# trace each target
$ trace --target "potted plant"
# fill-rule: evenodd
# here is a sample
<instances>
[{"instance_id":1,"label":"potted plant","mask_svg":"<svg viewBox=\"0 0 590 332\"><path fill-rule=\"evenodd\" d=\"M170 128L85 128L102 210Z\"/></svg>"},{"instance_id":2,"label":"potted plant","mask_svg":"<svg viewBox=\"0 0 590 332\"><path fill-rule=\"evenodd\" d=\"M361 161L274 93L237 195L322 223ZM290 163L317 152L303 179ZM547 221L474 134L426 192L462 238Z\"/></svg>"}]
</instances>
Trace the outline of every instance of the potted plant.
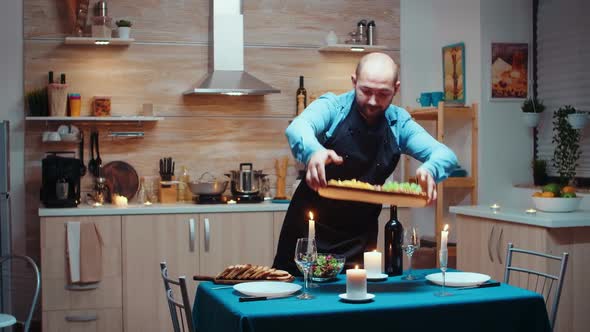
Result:
<instances>
[{"instance_id":1,"label":"potted plant","mask_svg":"<svg viewBox=\"0 0 590 332\"><path fill-rule=\"evenodd\" d=\"M580 131L573 129L568 120L569 115L575 113L575 109L568 105L558 109L553 115L553 137L552 141L556 146L552 161L553 165L558 172L560 177L560 181L563 185L572 184L575 178L577 163L581 154L579 142L580 138Z\"/></svg>"},{"instance_id":2,"label":"potted plant","mask_svg":"<svg viewBox=\"0 0 590 332\"><path fill-rule=\"evenodd\" d=\"M572 128L576 130L580 130L584 128L588 119L588 114L585 112L576 110L575 108L570 106L571 105L564 106L568 111L568 121Z\"/></svg>"},{"instance_id":3,"label":"potted plant","mask_svg":"<svg viewBox=\"0 0 590 332\"><path fill-rule=\"evenodd\" d=\"M528 127L536 127L540 120L540 115L545 109L545 107L541 100L536 99L532 98L528 98L522 103L521 109L523 112L523 119L525 123Z\"/></svg>"},{"instance_id":4,"label":"potted plant","mask_svg":"<svg viewBox=\"0 0 590 332\"><path fill-rule=\"evenodd\" d=\"M129 39L130 37L130 29L132 25L132 22L128 20L122 20L124 19L116 21L117 29L119 38L125 39Z\"/></svg>"},{"instance_id":5,"label":"potted plant","mask_svg":"<svg viewBox=\"0 0 590 332\"><path fill-rule=\"evenodd\" d=\"M541 186L546 185L548 180L547 167L547 161L545 160L541 160L535 159L532 163L534 185L537 186Z\"/></svg>"}]
</instances>

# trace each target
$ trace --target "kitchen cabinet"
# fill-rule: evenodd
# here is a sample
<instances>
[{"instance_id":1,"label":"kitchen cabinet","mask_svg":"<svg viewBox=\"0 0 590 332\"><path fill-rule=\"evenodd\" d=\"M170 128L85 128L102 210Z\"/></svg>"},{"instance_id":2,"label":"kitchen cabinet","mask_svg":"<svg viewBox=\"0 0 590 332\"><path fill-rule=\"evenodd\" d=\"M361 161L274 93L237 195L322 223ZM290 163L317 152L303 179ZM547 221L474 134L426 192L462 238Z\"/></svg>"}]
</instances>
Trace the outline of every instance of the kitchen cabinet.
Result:
<instances>
[{"instance_id":1,"label":"kitchen cabinet","mask_svg":"<svg viewBox=\"0 0 590 332\"><path fill-rule=\"evenodd\" d=\"M163 261L167 263L170 277L175 278L180 275L184 275L188 278L189 295L193 298L195 291L196 283L192 282L192 276L199 272L199 239L198 215L184 214L167 214L163 215L145 215L123 216L122 224L123 248L123 295L124 321L125 331L167 331L171 329L170 313L167 305L159 263Z\"/></svg>"},{"instance_id":2,"label":"kitchen cabinet","mask_svg":"<svg viewBox=\"0 0 590 332\"><path fill-rule=\"evenodd\" d=\"M248 263L271 266L274 258L274 229L272 212L257 212L255 213L228 213L200 214L199 233L201 237L199 242L200 260L200 274L214 276L229 265Z\"/></svg>"},{"instance_id":3,"label":"kitchen cabinet","mask_svg":"<svg viewBox=\"0 0 590 332\"><path fill-rule=\"evenodd\" d=\"M273 215L273 231L274 235L273 254L273 259L277 251L278 243L280 236L281 229L286 215L287 211L280 211L278 212L274 212Z\"/></svg>"},{"instance_id":4,"label":"kitchen cabinet","mask_svg":"<svg viewBox=\"0 0 590 332\"><path fill-rule=\"evenodd\" d=\"M590 269L587 263L587 258L590 253L590 227L551 228L503 221L494 219L477 217L457 214L457 262L459 270L485 273L497 280L504 281L505 258L508 243L513 243L515 247L530 250L543 252L559 256L564 252L568 252L570 256L567 268L560 302L555 331L585 331L590 324L590 317L587 313L590 309L590 283L587 279ZM558 273L558 266L553 262L548 262L537 257L523 256L513 254L513 265L528 268L554 273ZM525 288L528 280L525 275L518 273L512 273L510 284Z\"/></svg>"},{"instance_id":5,"label":"kitchen cabinet","mask_svg":"<svg viewBox=\"0 0 590 332\"><path fill-rule=\"evenodd\" d=\"M92 330L91 326L102 326L98 319L106 316L121 320L122 300L121 241L121 216L98 216L96 217L47 217L41 218L41 256L42 286L41 290L42 300L42 323L45 331L63 331L76 330L83 326ZM75 221L83 223L95 223L102 238L103 243L102 268L102 279L96 288L84 290L74 290L69 286L66 266L67 262L65 253L66 237L66 222ZM110 327L102 331L122 331L122 326L115 328Z\"/></svg>"},{"instance_id":6,"label":"kitchen cabinet","mask_svg":"<svg viewBox=\"0 0 590 332\"><path fill-rule=\"evenodd\" d=\"M477 204L477 199L478 157L478 104L473 104L470 106L457 106L447 105L443 102L439 102L437 107L423 108L414 108L407 107L407 110L415 121L430 121L436 123L436 140L445 144L445 137L448 131L447 128L452 123L460 123L470 126L471 139L470 146L471 157L470 164L470 173L468 177L451 177L437 185L437 198L435 212L435 233L437 245L437 253L440 247L440 235L445 223L445 200L447 189L462 190L467 190L470 196L471 204L473 205ZM404 175L406 181L410 181L413 177L415 170L410 168L410 157L405 155L404 166ZM455 256L454 247L449 247L449 256ZM451 145L450 149L455 149Z\"/></svg>"}]
</instances>

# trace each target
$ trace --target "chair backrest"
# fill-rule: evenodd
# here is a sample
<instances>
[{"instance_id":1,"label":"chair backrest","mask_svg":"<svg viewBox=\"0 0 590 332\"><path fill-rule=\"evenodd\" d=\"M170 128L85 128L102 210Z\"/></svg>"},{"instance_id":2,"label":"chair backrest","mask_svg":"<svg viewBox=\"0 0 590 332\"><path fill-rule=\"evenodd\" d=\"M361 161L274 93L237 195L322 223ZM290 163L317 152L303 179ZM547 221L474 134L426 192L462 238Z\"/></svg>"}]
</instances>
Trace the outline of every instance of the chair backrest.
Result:
<instances>
[{"instance_id":1,"label":"chair backrest","mask_svg":"<svg viewBox=\"0 0 590 332\"><path fill-rule=\"evenodd\" d=\"M165 261L160 263L161 274L164 284L166 297L171 316L172 324L175 332L187 331L190 332L195 332L192 316L190 301L188 294L185 276L180 276L177 280L169 279L168 274L167 265ZM174 297L174 293L170 285L174 285L179 288L182 302L178 302Z\"/></svg>"},{"instance_id":2,"label":"chair backrest","mask_svg":"<svg viewBox=\"0 0 590 332\"><path fill-rule=\"evenodd\" d=\"M0 269L4 263L10 263L11 261L18 260L24 261L25 263L29 265L34 272L35 276L35 288L30 306L29 311L24 321L17 320L17 323L23 326L23 331L28 332L30 328L31 323L33 314L35 310L36 305L38 301L41 283L39 270L36 264L30 257L26 256L15 255L0 257Z\"/></svg>"},{"instance_id":3,"label":"chair backrest","mask_svg":"<svg viewBox=\"0 0 590 332\"><path fill-rule=\"evenodd\" d=\"M511 272L515 272L526 276L524 287L541 294L544 298L547 306L551 308L549 314L550 323L552 328L554 327L565 274L569 255L565 252L560 256L556 256L529 250L514 248L513 244L509 242L507 251L504 282L509 283ZM559 262L559 274L557 275L522 267L513 266L513 253L517 253L545 258L547 262Z\"/></svg>"}]
</instances>

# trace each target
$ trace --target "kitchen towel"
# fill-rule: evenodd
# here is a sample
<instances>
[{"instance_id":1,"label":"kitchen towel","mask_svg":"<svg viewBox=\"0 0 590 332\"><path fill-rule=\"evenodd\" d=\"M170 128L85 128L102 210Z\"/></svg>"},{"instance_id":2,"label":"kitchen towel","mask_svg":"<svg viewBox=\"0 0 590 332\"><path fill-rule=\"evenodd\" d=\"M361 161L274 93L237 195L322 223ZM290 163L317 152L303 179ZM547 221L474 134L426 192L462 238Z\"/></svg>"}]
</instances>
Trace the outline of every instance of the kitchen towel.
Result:
<instances>
[{"instance_id":1,"label":"kitchen towel","mask_svg":"<svg viewBox=\"0 0 590 332\"><path fill-rule=\"evenodd\" d=\"M67 252L70 284L87 284L100 282L102 275L102 248L103 242L99 230L95 223L67 222L67 244L66 248Z\"/></svg>"}]
</instances>

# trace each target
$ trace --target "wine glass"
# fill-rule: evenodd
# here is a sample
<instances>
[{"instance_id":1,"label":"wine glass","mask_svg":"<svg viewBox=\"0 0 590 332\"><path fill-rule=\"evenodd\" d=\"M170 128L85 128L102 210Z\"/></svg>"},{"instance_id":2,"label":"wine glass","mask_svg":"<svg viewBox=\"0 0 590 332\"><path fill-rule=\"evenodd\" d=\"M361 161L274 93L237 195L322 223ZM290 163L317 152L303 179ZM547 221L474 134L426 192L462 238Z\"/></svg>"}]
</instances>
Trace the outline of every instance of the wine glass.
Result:
<instances>
[{"instance_id":1,"label":"wine glass","mask_svg":"<svg viewBox=\"0 0 590 332\"><path fill-rule=\"evenodd\" d=\"M295 262L300 269L303 270L304 278L304 284L303 293L296 298L307 300L315 297L308 293L308 286L310 270L317 257L317 249L316 244L314 239L304 238L298 238L295 251Z\"/></svg>"},{"instance_id":2,"label":"wine glass","mask_svg":"<svg viewBox=\"0 0 590 332\"><path fill-rule=\"evenodd\" d=\"M415 251L419 250L420 244L420 235L418 227L411 227L404 230L403 241L402 247L404 251L408 257L409 263L409 267L408 274L401 279L405 280L416 280L420 278L412 273L412 257Z\"/></svg>"}]
</instances>

